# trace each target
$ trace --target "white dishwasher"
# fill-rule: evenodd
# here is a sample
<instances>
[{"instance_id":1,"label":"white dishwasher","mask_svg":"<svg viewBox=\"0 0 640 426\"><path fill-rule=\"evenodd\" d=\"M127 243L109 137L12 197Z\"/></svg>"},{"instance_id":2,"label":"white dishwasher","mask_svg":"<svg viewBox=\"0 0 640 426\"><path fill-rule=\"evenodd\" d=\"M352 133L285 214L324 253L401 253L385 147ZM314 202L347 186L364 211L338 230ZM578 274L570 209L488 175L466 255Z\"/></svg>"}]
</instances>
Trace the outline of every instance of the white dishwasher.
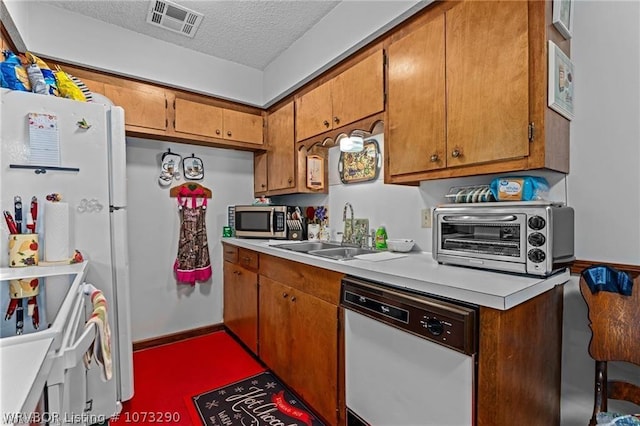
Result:
<instances>
[{"instance_id":1,"label":"white dishwasher","mask_svg":"<svg viewBox=\"0 0 640 426\"><path fill-rule=\"evenodd\" d=\"M341 305L345 310L345 383L348 426L372 425L377 426L466 426L475 424L475 405L477 354L477 306L444 300L353 277L346 277L342 280Z\"/></svg>"}]
</instances>

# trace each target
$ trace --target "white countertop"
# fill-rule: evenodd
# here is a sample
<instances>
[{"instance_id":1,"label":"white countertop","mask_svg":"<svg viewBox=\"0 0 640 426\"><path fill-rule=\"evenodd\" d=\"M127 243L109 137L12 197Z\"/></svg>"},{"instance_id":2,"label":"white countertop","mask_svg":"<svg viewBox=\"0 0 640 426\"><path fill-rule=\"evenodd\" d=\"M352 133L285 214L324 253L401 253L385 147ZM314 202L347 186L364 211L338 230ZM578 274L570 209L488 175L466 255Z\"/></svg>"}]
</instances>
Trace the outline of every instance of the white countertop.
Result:
<instances>
[{"instance_id":1,"label":"white countertop","mask_svg":"<svg viewBox=\"0 0 640 426\"><path fill-rule=\"evenodd\" d=\"M222 242L302 263L347 274L397 287L404 288L501 310L507 310L569 280L570 274L568 269L546 278L487 271L463 267L438 264L428 252L409 252L407 256L377 262L357 259L340 261L273 247L270 245L286 243L282 241L230 238L222 238Z\"/></svg>"},{"instance_id":2,"label":"white countertop","mask_svg":"<svg viewBox=\"0 0 640 426\"><path fill-rule=\"evenodd\" d=\"M15 413L29 413L33 411L43 391L51 366L51 359L47 355L54 339L50 337L44 339L26 342L19 344L1 346L0 351L0 366L2 377L2 383L0 389L0 413L4 414Z\"/></svg>"},{"instance_id":3,"label":"white countertop","mask_svg":"<svg viewBox=\"0 0 640 426\"><path fill-rule=\"evenodd\" d=\"M0 393L0 415L11 413L20 413L27 414L34 410L42 393L52 367L53 361L49 354L59 346L63 329L67 321L68 312L71 306L66 297L53 323L48 327L32 333L7 337L0 339L0 374L1 378ZM0 281L33 277L74 276L74 284L80 285L88 266L88 260L77 264L46 266L33 266L21 268L0 268Z\"/></svg>"}]
</instances>

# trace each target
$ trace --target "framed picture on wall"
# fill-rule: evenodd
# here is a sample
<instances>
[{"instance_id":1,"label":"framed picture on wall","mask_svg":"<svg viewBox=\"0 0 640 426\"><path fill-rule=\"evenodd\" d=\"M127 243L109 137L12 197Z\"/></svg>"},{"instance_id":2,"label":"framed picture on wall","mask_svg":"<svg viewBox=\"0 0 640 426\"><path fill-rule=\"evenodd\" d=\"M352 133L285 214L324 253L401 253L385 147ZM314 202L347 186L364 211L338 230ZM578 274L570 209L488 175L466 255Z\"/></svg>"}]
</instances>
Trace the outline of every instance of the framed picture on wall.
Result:
<instances>
[{"instance_id":1,"label":"framed picture on wall","mask_svg":"<svg viewBox=\"0 0 640 426\"><path fill-rule=\"evenodd\" d=\"M570 120L574 118L574 67L569 57L556 45L550 41L548 43L548 54L549 58L548 71L548 106Z\"/></svg>"},{"instance_id":2,"label":"framed picture on wall","mask_svg":"<svg viewBox=\"0 0 640 426\"><path fill-rule=\"evenodd\" d=\"M553 0L553 24L556 28L563 36L566 40L572 38L574 7L574 0Z\"/></svg>"}]
</instances>

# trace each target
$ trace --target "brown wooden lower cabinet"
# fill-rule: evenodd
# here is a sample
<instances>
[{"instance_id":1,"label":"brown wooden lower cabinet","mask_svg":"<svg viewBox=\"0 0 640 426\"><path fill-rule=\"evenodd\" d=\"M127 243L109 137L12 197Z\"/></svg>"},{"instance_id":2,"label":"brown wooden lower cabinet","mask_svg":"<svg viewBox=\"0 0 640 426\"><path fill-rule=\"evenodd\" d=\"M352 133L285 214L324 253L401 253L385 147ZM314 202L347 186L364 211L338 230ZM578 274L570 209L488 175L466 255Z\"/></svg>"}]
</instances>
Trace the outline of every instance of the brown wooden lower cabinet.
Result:
<instances>
[{"instance_id":1,"label":"brown wooden lower cabinet","mask_svg":"<svg viewBox=\"0 0 640 426\"><path fill-rule=\"evenodd\" d=\"M477 422L478 426L524 425L531 426L549 426L560 425L563 286L557 286L552 289L509 310L504 311L481 307L480 312Z\"/></svg>"},{"instance_id":2,"label":"brown wooden lower cabinet","mask_svg":"<svg viewBox=\"0 0 640 426\"><path fill-rule=\"evenodd\" d=\"M260 277L259 300L260 319L259 324L260 346L259 354L262 361L274 371L280 378L318 413L333 424L337 421L337 387L338 377L337 326L338 320L337 307L301 291L265 277Z\"/></svg>"},{"instance_id":3,"label":"brown wooden lower cabinet","mask_svg":"<svg viewBox=\"0 0 640 426\"><path fill-rule=\"evenodd\" d=\"M341 395L344 391L339 388L340 378L338 345L340 336L338 322L338 304L341 274L269 256L260 256L259 296L259 355L262 361L330 425L339 424ZM321 291L313 290L322 287Z\"/></svg>"},{"instance_id":4,"label":"brown wooden lower cabinet","mask_svg":"<svg viewBox=\"0 0 640 426\"><path fill-rule=\"evenodd\" d=\"M224 285L224 302L223 309L224 323L228 329L234 333L254 354L258 354L258 283L257 264L258 254L254 252L227 245L224 245L224 255L225 259L223 263ZM251 261L255 259L255 268Z\"/></svg>"},{"instance_id":5,"label":"brown wooden lower cabinet","mask_svg":"<svg viewBox=\"0 0 640 426\"><path fill-rule=\"evenodd\" d=\"M237 253L225 243L225 324L239 337L244 334L241 327L234 326L233 317L243 317L258 334L259 346L257 353L261 360L330 425L345 425L344 382L344 336L341 329L340 281L344 274L267 255L257 253L244 249ZM551 426L560 424L560 402L563 286L556 287L507 311L480 307L479 318L479 333L476 426L524 425L531 426ZM257 298L258 313L256 322L249 311L242 312L241 306L255 307L254 299L246 298L253 290L240 291L242 284L234 270L245 274L247 287L253 288L254 277L230 261L244 259L251 259L250 264L259 265Z\"/></svg>"}]
</instances>

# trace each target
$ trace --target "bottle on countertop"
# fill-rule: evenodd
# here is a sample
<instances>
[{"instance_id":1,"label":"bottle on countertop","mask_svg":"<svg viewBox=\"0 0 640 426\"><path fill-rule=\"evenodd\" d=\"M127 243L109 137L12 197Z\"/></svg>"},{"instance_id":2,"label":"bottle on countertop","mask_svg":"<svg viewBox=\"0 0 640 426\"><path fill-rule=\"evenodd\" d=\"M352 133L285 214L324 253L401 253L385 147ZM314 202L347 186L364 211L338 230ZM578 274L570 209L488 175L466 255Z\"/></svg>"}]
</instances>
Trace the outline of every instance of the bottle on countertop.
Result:
<instances>
[{"instance_id":1,"label":"bottle on countertop","mask_svg":"<svg viewBox=\"0 0 640 426\"><path fill-rule=\"evenodd\" d=\"M386 230L384 226L380 226L377 230L375 236L375 248L378 249L387 249L387 245L386 241L387 239L387 235Z\"/></svg>"}]
</instances>

